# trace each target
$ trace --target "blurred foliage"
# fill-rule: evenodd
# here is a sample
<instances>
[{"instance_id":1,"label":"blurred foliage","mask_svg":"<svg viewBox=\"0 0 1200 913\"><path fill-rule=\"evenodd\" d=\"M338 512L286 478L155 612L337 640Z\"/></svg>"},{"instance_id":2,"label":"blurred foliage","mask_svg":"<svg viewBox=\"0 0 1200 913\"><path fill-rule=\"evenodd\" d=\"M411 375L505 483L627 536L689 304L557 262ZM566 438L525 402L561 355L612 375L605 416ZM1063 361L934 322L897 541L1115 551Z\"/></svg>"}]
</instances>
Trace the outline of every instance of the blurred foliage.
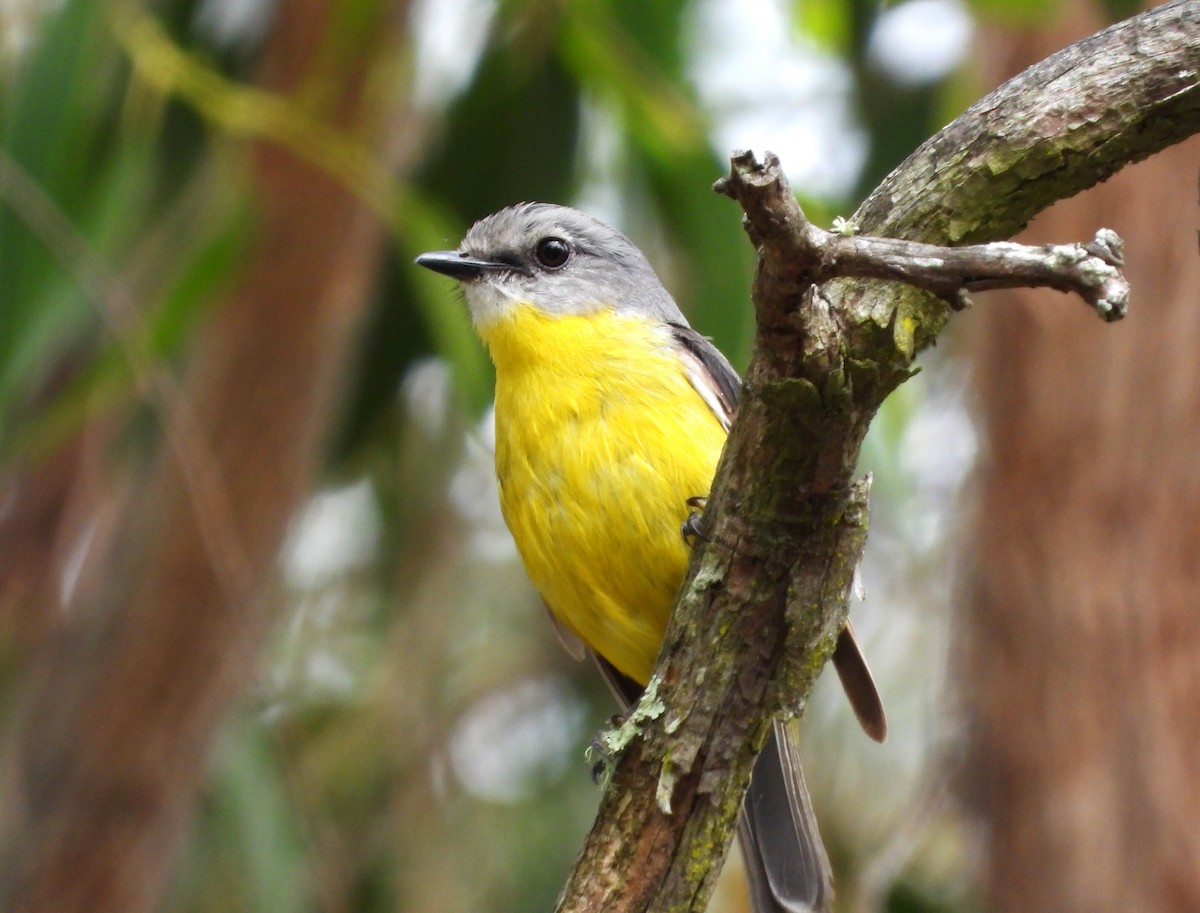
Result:
<instances>
[{"instance_id":1,"label":"blurred foliage","mask_svg":"<svg viewBox=\"0 0 1200 913\"><path fill-rule=\"evenodd\" d=\"M699 102L690 49L700 2L481 0L408 13L413 24L466 11L489 22L462 87L413 108L400 169L376 160L324 123L319 79L301 104L254 87L251 76L265 40L249 23L219 32L200 23L229 4L164 0L150 8L69 0L29 8L29 47L6 51L0 129L4 206L0 208L0 467L37 463L97 414L136 404L138 364L181 365L198 324L237 271L255 226L243 139L266 136L313 160L370 200L393 231L392 255L373 285L374 305L325 472L327 489L301 519L282 574L283 622L264 663L260 688L226 727L168 908L178 911L548 910L579 847L596 800L582 756L591 732L612 711L598 682L564 656L507 543L491 489L487 415L491 370L449 282L410 265L422 250L453 247L474 219L517 200L599 200L652 257L695 324L743 366L749 353L752 256L733 205L707 189L725 165L709 138L716 117ZM831 59L849 76L850 104L867 139L858 192L869 188L975 91L968 76L905 87L870 61L869 38L885 8L872 0L810 0L783 12L801 46ZM969 910L964 864L952 822L933 838L940 863L916 867L888 896L896 911ZM904 396L884 411L868 449L883 499L906 504L906 471L897 455L920 402ZM829 833L847 872L859 870L896 820L855 822L869 799L830 803ZM377 78L417 82L412 68L437 64L414 31L401 59L378 62ZM326 37L328 53L354 53L360 1L341 0L341 26ZM820 219L852 210L855 200L830 198L806 186L805 202ZM813 758L817 782L851 776L832 751ZM18 664L4 670L5 697L20 685ZM832 733L843 741L846 712L840 707ZM864 743L846 741L845 755L871 751ZM897 794L890 805L899 816L910 799ZM23 174L38 193L19 192ZM1048 3L1024 3L1036 16Z\"/></svg>"}]
</instances>

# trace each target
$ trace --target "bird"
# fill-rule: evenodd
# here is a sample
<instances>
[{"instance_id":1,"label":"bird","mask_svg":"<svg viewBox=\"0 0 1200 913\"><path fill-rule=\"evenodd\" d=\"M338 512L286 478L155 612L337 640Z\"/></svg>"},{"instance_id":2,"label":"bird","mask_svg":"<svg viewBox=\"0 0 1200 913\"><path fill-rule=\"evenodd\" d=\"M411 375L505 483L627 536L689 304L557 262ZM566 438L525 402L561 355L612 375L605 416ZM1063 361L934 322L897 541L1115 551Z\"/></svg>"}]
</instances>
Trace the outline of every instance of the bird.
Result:
<instances>
[{"instance_id":1,"label":"bird","mask_svg":"<svg viewBox=\"0 0 1200 913\"><path fill-rule=\"evenodd\" d=\"M697 501L707 494L736 409L741 378L711 340L692 328L642 252L620 231L585 212L553 203L529 202L510 206L476 221L456 249L421 254L415 263L459 281L474 326L495 365L495 470L501 509L527 574L567 644L589 651L624 710L632 706L649 680L690 555L686 533ZM825 913L832 903L832 874L803 778L794 721L777 721L755 764L739 824L751 903L756 913ZM833 659L853 708L866 733L881 742L887 734L883 705L851 627L839 635Z\"/></svg>"}]
</instances>

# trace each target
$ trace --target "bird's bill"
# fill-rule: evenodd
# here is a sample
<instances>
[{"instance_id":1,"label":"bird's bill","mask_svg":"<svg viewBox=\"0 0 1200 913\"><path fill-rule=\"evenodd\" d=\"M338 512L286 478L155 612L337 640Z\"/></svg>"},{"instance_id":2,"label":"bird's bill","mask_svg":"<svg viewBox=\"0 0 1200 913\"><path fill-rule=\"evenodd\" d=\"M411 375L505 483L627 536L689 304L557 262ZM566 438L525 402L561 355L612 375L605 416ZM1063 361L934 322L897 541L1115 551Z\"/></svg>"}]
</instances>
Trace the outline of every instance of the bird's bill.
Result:
<instances>
[{"instance_id":1,"label":"bird's bill","mask_svg":"<svg viewBox=\"0 0 1200 913\"><path fill-rule=\"evenodd\" d=\"M415 262L419 265L461 281L476 280L489 273L514 270L512 264L485 260L471 257L459 251L434 251L417 256Z\"/></svg>"}]
</instances>

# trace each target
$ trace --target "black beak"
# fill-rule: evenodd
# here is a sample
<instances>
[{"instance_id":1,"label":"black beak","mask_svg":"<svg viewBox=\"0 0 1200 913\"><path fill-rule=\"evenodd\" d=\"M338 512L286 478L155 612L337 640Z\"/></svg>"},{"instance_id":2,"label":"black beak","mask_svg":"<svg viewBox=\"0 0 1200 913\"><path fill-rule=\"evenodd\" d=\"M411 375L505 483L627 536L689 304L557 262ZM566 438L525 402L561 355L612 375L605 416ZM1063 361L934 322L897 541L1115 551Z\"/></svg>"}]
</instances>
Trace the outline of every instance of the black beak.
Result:
<instances>
[{"instance_id":1,"label":"black beak","mask_svg":"<svg viewBox=\"0 0 1200 913\"><path fill-rule=\"evenodd\" d=\"M469 281L477 279L490 272L511 271L515 269L512 264L489 261L471 257L459 251L437 251L420 255L414 260L417 264L460 281Z\"/></svg>"}]
</instances>

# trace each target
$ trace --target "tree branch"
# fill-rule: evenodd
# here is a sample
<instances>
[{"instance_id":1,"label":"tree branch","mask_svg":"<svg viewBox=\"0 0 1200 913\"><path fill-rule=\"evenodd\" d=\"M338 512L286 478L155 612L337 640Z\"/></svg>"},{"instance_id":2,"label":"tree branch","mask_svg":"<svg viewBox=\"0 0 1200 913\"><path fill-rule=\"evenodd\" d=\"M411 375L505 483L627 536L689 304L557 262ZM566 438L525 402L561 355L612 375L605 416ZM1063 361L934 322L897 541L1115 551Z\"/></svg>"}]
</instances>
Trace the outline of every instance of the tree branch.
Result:
<instances>
[{"instance_id":1,"label":"tree branch","mask_svg":"<svg viewBox=\"0 0 1200 913\"><path fill-rule=\"evenodd\" d=\"M850 233L825 231L808 221L782 175L777 157L769 153L760 167L750 152L739 152L732 157L733 173L714 182L714 190L742 204L749 212L768 213L773 256L801 266L809 282L818 283L837 278L868 278L899 281L935 294L957 311L968 306L967 292L1016 287L1047 287L1080 295L1109 323L1126 316L1130 287L1119 269L1123 264L1123 242L1114 231L1099 228L1092 242L1034 247L1002 241L963 247L946 247L901 239L860 236L849 222ZM746 222L752 238L760 245L765 241L754 221ZM775 229L782 224L790 229L781 233Z\"/></svg>"},{"instance_id":2,"label":"tree branch","mask_svg":"<svg viewBox=\"0 0 1200 913\"><path fill-rule=\"evenodd\" d=\"M975 104L920 147L870 194L850 220L864 233L955 246L1010 238L1046 207L1105 180L1126 165L1141 160L1196 133L1200 117L1200 4L1195 0L1176 0L1124 21L1076 43L1017 75ZM838 281L825 290L863 326L891 321L899 354L909 358L935 340L949 313L940 301L906 287Z\"/></svg>"},{"instance_id":3,"label":"tree branch","mask_svg":"<svg viewBox=\"0 0 1200 913\"><path fill-rule=\"evenodd\" d=\"M618 762L592 833L562 897L561 911L703 910L733 831L755 753L774 713L798 713L843 621L851 579L865 540L865 484L851 481L866 428L882 400L911 373L912 357L935 339L951 312L944 299L897 284L838 278L815 293L814 281L827 275L795 255L795 200L775 174L757 175L735 162L731 179L757 188L742 202L759 257L753 290L758 320L755 348L739 408L706 509L703 530L649 690L655 699L642 738L633 741ZM1200 4L1191 0L1159 7L1078 43L1005 84L916 151L860 208L853 220L866 233L953 245L1005 239L1046 206L1200 130ZM1101 250L1099 260L1113 266L1120 257ZM1120 297L1094 288L1096 302Z\"/></svg>"}]
</instances>

